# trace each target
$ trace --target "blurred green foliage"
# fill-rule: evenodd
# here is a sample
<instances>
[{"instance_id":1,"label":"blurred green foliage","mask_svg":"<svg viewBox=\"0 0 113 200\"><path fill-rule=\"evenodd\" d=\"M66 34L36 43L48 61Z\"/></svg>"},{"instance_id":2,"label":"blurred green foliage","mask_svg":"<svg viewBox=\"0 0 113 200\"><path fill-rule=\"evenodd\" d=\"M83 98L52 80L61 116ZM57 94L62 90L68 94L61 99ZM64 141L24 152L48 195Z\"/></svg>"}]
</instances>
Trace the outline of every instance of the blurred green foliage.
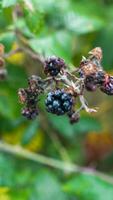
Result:
<instances>
[{"instance_id":1,"label":"blurred green foliage","mask_svg":"<svg viewBox=\"0 0 113 200\"><path fill-rule=\"evenodd\" d=\"M8 72L8 76L6 80L0 82L0 137L2 141L12 144L17 144L31 151L40 152L50 157L60 159L60 151L63 144L71 161L75 162L79 165L94 165L100 170L104 168L106 172L111 175L113 166L113 159L111 155L113 148L109 149L109 144L113 147L113 142L112 137L113 131L112 127L113 111L112 97L108 97L99 92L92 94L87 94L90 104L100 107L99 112L94 116L88 116L83 112L80 122L74 125L70 125L66 117L56 117L44 112L43 97L39 103L41 108L40 112L42 116L32 122L24 119L21 115L21 107L19 103L17 94L18 88L27 87L27 76L35 72L43 75L42 69L28 56L21 53L17 53L6 59L6 67ZM111 0L51 0L0 0L0 43L4 44L6 53L18 47L22 41L19 41L15 33L15 29L19 29L26 40L26 44L35 51L46 56L53 54L64 58L71 67L78 66L82 55L86 56L88 51L97 46L101 46L103 50L103 65L106 70L112 73L113 59L113 1ZM0 200L58 200L113 200L113 192L112 185L100 180L96 177L85 174L75 174L72 178L70 174L61 173L57 170L52 170L39 164L17 157L12 156L5 153L0 153ZM20 5L21 10L18 14L17 20L13 13L16 5ZM101 138L103 142L102 149L98 148L100 145L98 136L103 133ZM87 154L87 148L86 143L94 159L90 159ZM87 139L87 134L96 135L93 139ZM107 137L103 137L104 133L106 133ZM96 158L100 155L99 160ZM97 147L95 153L95 147Z\"/></svg>"}]
</instances>

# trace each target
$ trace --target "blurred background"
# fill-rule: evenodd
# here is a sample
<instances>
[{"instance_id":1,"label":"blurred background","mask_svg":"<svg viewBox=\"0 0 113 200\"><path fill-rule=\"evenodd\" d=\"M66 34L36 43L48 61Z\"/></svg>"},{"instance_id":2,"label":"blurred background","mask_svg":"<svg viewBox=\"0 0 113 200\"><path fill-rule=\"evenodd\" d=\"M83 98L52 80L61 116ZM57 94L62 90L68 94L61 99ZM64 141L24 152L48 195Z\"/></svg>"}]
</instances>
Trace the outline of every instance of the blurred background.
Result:
<instances>
[{"instance_id":1,"label":"blurred background","mask_svg":"<svg viewBox=\"0 0 113 200\"><path fill-rule=\"evenodd\" d=\"M87 92L86 97L88 99L90 107L99 107L98 113L93 115L89 115L82 111L81 119L78 124L70 125L67 117L57 117L45 112L44 103L44 97L40 96L40 115L36 120L30 121L21 116L21 106L19 102L17 93L19 88L23 87L27 87L27 78L32 74L44 76L41 63L25 52L18 52L13 55L8 52L15 51L21 46L29 50L29 48L38 53L44 56L53 55L59 56L64 59L68 65L78 66L82 56L87 56L87 53L94 47L100 46L103 51L103 66L106 71L113 74L113 0L107 0L43 0L0 0L0 42L5 46L5 67L7 71L7 78L0 81L0 139L4 144L4 149L0 148L0 200L54 200L90 200L113 200L113 188L112 184L102 180L98 177L82 173L70 173L46 166L32 160L23 158L22 150L26 150L34 155L42 154L42 155L66 162L70 162L81 166L92 167L112 177L113 173L113 97L110 97L98 91L93 93ZM15 149L12 148L16 145L21 146L20 155L16 157ZM7 144L10 144L11 152L8 152ZM5 148L7 152L3 152Z\"/></svg>"}]
</instances>

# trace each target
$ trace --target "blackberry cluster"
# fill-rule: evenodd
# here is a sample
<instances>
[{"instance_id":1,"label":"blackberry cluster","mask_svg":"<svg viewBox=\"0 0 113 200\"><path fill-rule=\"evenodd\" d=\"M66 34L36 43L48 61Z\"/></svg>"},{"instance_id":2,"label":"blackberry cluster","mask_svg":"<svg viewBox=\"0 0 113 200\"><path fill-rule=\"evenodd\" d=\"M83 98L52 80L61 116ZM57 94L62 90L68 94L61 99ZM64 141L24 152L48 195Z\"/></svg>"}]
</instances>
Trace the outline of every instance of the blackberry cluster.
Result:
<instances>
[{"instance_id":1,"label":"blackberry cluster","mask_svg":"<svg viewBox=\"0 0 113 200\"><path fill-rule=\"evenodd\" d=\"M106 74L104 83L102 85L100 88L100 90L108 95L113 95L113 76L108 75Z\"/></svg>"},{"instance_id":2,"label":"blackberry cluster","mask_svg":"<svg viewBox=\"0 0 113 200\"><path fill-rule=\"evenodd\" d=\"M47 93L49 90L45 103L47 111L54 114L58 115L62 115L66 114L69 118L71 124L78 122L80 117L79 113L83 109L90 113L95 112L97 110L88 108L87 102L84 97L84 93L85 89L92 92L99 88L100 90L108 95L113 95L113 76L108 75L103 69L101 64L102 56L102 52L101 48L97 47L88 53L89 54L88 58L83 57L80 63L79 68L74 70L71 74L66 67L64 60L58 57L53 56L49 58L44 61L44 71L46 75L50 76L42 80L40 77L33 75L28 80L28 88L19 90L19 95L21 103L26 104L22 111L22 115L29 119L34 119L38 114L38 110L37 106L38 100L40 93ZM81 106L78 110L74 110L75 103L77 98L80 98ZM3 60L0 59L0 66L4 65L3 64ZM74 73L76 73L79 72L79 78L76 74L74 78ZM59 73L61 76L56 77ZM57 89L60 87L62 89ZM62 88L69 88L65 89Z\"/></svg>"},{"instance_id":3,"label":"blackberry cluster","mask_svg":"<svg viewBox=\"0 0 113 200\"><path fill-rule=\"evenodd\" d=\"M63 90L58 89L52 92L49 92L47 98L45 102L46 106L48 112L58 115L62 115L70 111L72 107L73 103L73 99L71 94L66 92L62 89Z\"/></svg>"},{"instance_id":4,"label":"blackberry cluster","mask_svg":"<svg viewBox=\"0 0 113 200\"><path fill-rule=\"evenodd\" d=\"M28 88L26 89L20 89L19 92L20 99L22 103L25 103L25 108L22 109L22 115L28 119L34 119L38 114L37 104L38 98L37 92L30 91L32 90Z\"/></svg>"},{"instance_id":5,"label":"blackberry cluster","mask_svg":"<svg viewBox=\"0 0 113 200\"><path fill-rule=\"evenodd\" d=\"M21 103L25 104L25 108L23 108L22 113L22 115L28 119L32 119L36 118L36 117L38 114L37 101L38 103L38 96L43 90L43 82L41 78L37 76L34 75L32 76L28 79L28 83L29 87L25 89L20 89L19 92L18 92Z\"/></svg>"},{"instance_id":6,"label":"blackberry cluster","mask_svg":"<svg viewBox=\"0 0 113 200\"><path fill-rule=\"evenodd\" d=\"M53 56L51 57L46 60L45 59L45 63L44 70L45 74L55 77L56 76L60 73L61 69L65 68L66 66L64 60L58 57Z\"/></svg>"}]
</instances>

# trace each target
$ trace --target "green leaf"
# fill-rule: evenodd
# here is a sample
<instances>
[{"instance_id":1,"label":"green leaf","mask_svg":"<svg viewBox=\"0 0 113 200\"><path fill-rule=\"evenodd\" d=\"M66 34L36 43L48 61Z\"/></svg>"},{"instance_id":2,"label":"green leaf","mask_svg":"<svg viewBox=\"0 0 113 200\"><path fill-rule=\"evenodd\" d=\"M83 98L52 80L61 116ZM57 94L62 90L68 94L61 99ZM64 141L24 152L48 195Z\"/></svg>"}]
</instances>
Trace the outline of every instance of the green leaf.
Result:
<instances>
[{"instance_id":1,"label":"green leaf","mask_svg":"<svg viewBox=\"0 0 113 200\"><path fill-rule=\"evenodd\" d=\"M73 125L70 124L68 117L58 116L53 116L52 114L48 114L48 119L53 127L54 128L61 134L66 137L68 138L72 138L73 136L82 133L80 134L86 133L92 131L97 131L97 132L101 130L101 126L99 122L95 119L90 117L81 117L80 121L77 123Z\"/></svg>"},{"instance_id":2,"label":"green leaf","mask_svg":"<svg viewBox=\"0 0 113 200\"><path fill-rule=\"evenodd\" d=\"M21 139L21 144L24 145L28 144L30 141L31 139L32 141L32 139L35 135L36 134L37 134L38 127L39 125L37 119L32 122L31 123L27 128L23 134L22 141Z\"/></svg>"},{"instance_id":3,"label":"green leaf","mask_svg":"<svg viewBox=\"0 0 113 200\"><path fill-rule=\"evenodd\" d=\"M4 156L4 154L0 153L0 186L11 186L13 182L13 180L12 182L14 171L14 163L12 162L13 161Z\"/></svg>"},{"instance_id":4,"label":"green leaf","mask_svg":"<svg viewBox=\"0 0 113 200\"><path fill-rule=\"evenodd\" d=\"M95 131L98 132L102 129L101 124L98 120L90 116L84 116L86 117L81 116L81 118L79 122L75 125L72 127L74 127L74 131L78 133L86 133L91 131Z\"/></svg>"},{"instance_id":5,"label":"green leaf","mask_svg":"<svg viewBox=\"0 0 113 200\"><path fill-rule=\"evenodd\" d=\"M53 200L55 197L55 200L67 200L67 198L63 191L61 189L61 185L54 174L53 175L50 171L44 170L40 170L36 176L35 180L36 180L34 184L34 189L31 196L30 200L36 200L38 198L40 200L45 200L46 197L46 200Z\"/></svg>"},{"instance_id":6,"label":"green leaf","mask_svg":"<svg viewBox=\"0 0 113 200\"><path fill-rule=\"evenodd\" d=\"M9 95L0 95L0 114L4 116L9 118L13 118L13 108L12 110L13 106L12 103L9 99Z\"/></svg>"},{"instance_id":7,"label":"green leaf","mask_svg":"<svg viewBox=\"0 0 113 200\"><path fill-rule=\"evenodd\" d=\"M33 11L25 10L25 18L24 19L26 23L28 28L29 28L32 33L37 34L41 31L44 25L44 16L43 12L38 11L40 10Z\"/></svg>"},{"instance_id":8,"label":"green leaf","mask_svg":"<svg viewBox=\"0 0 113 200\"><path fill-rule=\"evenodd\" d=\"M5 8L12 6L14 6L17 2L17 0L3 0L2 3L2 7Z\"/></svg>"},{"instance_id":9,"label":"green leaf","mask_svg":"<svg viewBox=\"0 0 113 200\"><path fill-rule=\"evenodd\" d=\"M14 159L6 154L4 154L0 153L0 187L4 187L4 186L9 188L9 193L8 193L11 197L12 200L19 200L21 199L26 200L28 199L32 189L32 179L33 175L30 164L30 161L28 166L28 164L27 162L22 159L23 160L18 160L14 158ZM19 190L17 189L18 187L19 189ZM30 167L28 167L29 165Z\"/></svg>"},{"instance_id":10,"label":"green leaf","mask_svg":"<svg viewBox=\"0 0 113 200\"><path fill-rule=\"evenodd\" d=\"M112 200L113 196L113 186L110 184L98 178L98 177L86 174L80 174L75 176L70 180L66 183L64 185L64 191L75 195L79 198L77 199L88 200Z\"/></svg>"},{"instance_id":11,"label":"green leaf","mask_svg":"<svg viewBox=\"0 0 113 200\"><path fill-rule=\"evenodd\" d=\"M57 0L58 1L54 0L47 0L49 1L41 0L32 0L32 3L34 7L34 10L36 8L40 8L38 9L42 10L47 13L54 12L54 9L57 8L61 9L62 7L64 10L65 6L67 8L69 4L69 1L67 0L68 1L62 0L63 1Z\"/></svg>"},{"instance_id":12,"label":"green leaf","mask_svg":"<svg viewBox=\"0 0 113 200\"><path fill-rule=\"evenodd\" d=\"M0 2L0 13L2 10L2 2Z\"/></svg>"},{"instance_id":13,"label":"green leaf","mask_svg":"<svg viewBox=\"0 0 113 200\"><path fill-rule=\"evenodd\" d=\"M113 30L113 24L111 23L112 24L108 23L110 24L99 34L97 39L96 40L96 44L100 46L101 46L101 47L103 50L103 65L105 69L109 70L111 69L112 71L113 59L113 38L112 34Z\"/></svg>"},{"instance_id":14,"label":"green leaf","mask_svg":"<svg viewBox=\"0 0 113 200\"><path fill-rule=\"evenodd\" d=\"M12 46L15 41L15 39L16 39L14 34L9 32L5 32L1 34L0 37L0 43L4 44L5 48L6 53L7 52L11 50Z\"/></svg>"},{"instance_id":15,"label":"green leaf","mask_svg":"<svg viewBox=\"0 0 113 200\"><path fill-rule=\"evenodd\" d=\"M13 120L18 117L20 117L20 105L18 101L18 97L17 92L20 87L24 87L24 86L26 82L27 77L25 71L23 69L16 66L8 66L7 68L8 72L8 76L7 80L4 81L0 83L0 100L1 98L0 105L0 112L1 116L5 117L11 120L13 119ZM18 77L17 75L18 73ZM21 76L21 80L20 78Z\"/></svg>"},{"instance_id":16,"label":"green leaf","mask_svg":"<svg viewBox=\"0 0 113 200\"><path fill-rule=\"evenodd\" d=\"M54 33L45 37L30 40L29 45L30 43L30 45L33 49L34 50L39 53L48 56L52 55L56 55L63 58L67 61L70 61L72 56L72 39L73 39L71 35L68 32L64 31L61 31Z\"/></svg>"},{"instance_id":17,"label":"green leaf","mask_svg":"<svg viewBox=\"0 0 113 200\"><path fill-rule=\"evenodd\" d=\"M69 121L67 117L59 116L53 116L52 114L48 114L48 119L53 127L54 128L62 135L68 138L72 138L74 136L74 132L73 125L70 125Z\"/></svg>"},{"instance_id":18,"label":"green leaf","mask_svg":"<svg viewBox=\"0 0 113 200\"><path fill-rule=\"evenodd\" d=\"M68 12L65 16L65 25L67 29L74 32L75 33L81 35L79 34L84 34L100 30L104 25L104 21L98 18L92 17L81 15L72 11L73 12Z\"/></svg>"}]
</instances>

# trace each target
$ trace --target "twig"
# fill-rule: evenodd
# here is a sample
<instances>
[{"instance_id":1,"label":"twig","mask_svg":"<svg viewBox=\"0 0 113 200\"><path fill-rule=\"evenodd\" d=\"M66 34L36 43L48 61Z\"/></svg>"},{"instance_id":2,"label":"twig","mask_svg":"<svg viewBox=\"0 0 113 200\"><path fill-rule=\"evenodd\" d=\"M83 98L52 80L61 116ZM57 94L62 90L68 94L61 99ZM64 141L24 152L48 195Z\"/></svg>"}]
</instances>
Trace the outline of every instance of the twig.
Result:
<instances>
[{"instance_id":1,"label":"twig","mask_svg":"<svg viewBox=\"0 0 113 200\"><path fill-rule=\"evenodd\" d=\"M65 172L71 172L87 174L89 175L96 176L110 184L113 184L113 178L108 175L103 173L90 168L78 166L79 165L72 164L68 162L63 162L52 158L46 157L42 155L33 153L26 150L21 147L16 145L17 146L12 146L12 145L1 142L0 143L0 151L5 152L18 156L20 156L26 159L33 161L37 163L43 164L48 166L62 170Z\"/></svg>"},{"instance_id":2,"label":"twig","mask_svg":"<svg viewBox=\"0 0 113 200\"><path fill-rule=\"evenodd\" d=\"M96 113L98 111L96 109L90 108L87 106L86 101L83 95L80 95L79 98L82 106L85 110L86 112L91 113Z\"/></svg>"},{"instance_id":3,"label":"twig","mask_svg":"<svg viewBox=\"0 0 113 200\"><path fill-rule=\"evenodd\" d=\"M4 56L1 56L5 59L17 53L19 53L23 51L22 48L18 47L17 49L13 50L8 53L2 55Z\"/></svg>"},{"instance_id":4,"label":"twig","mask_svg":"<svg viewBox=\"0 0 113 200\"><path fill-rule=\"evenodd\" d=\"M28 54L32 59L37 60L39 61L37 62L40 62L43 66L44 64L44 60L43 56L39 55L39 54L34 52L32 49L25 47L21 47L24 52L26 52L26 54Z\"/></svg>"}]
</instances>

